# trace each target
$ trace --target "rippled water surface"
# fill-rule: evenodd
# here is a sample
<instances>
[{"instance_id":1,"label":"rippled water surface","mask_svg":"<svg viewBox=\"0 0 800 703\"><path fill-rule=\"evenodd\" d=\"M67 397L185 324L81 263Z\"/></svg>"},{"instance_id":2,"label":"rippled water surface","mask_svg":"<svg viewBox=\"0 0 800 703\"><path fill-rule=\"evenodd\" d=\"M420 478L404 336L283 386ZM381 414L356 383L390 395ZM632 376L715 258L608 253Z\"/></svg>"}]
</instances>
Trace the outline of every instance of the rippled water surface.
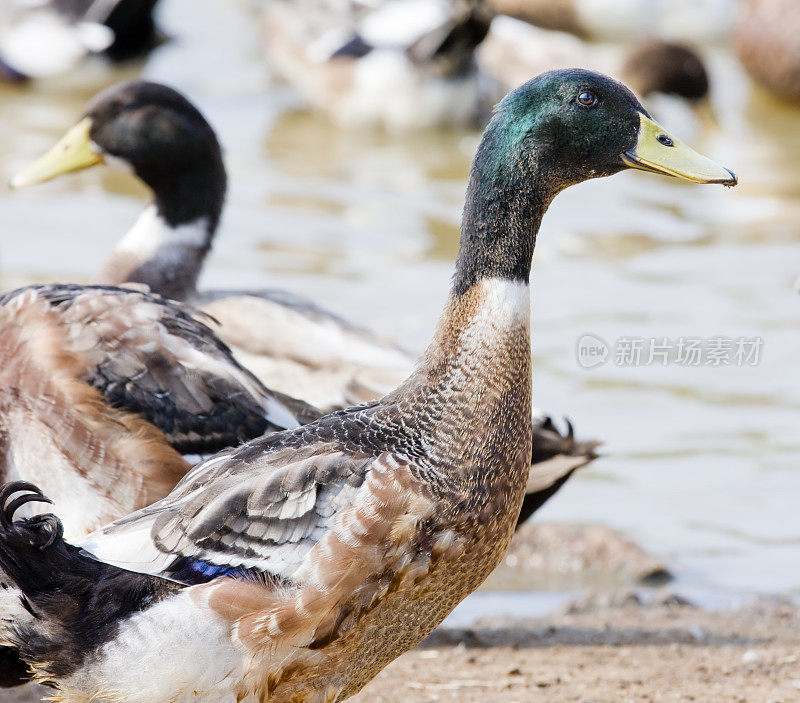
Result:
<instances>
[{"instance_id":1,"label":"rippled water surface","mask_svg":"<svg viewBox=\"0 0 800 703\"><path fill-rule=\"evenodd\" d=\"M598 522L618 528L672 565L684 587L720 593L777 592L800 594L800 390L797 379L800 297L791 288L800 271L800 111L752 89L733 59L722 49L711 54L719 128L693 134L691 143L739 173L741 185L735 189L695 186L631 172L574 187L557 198L545 220L536 249L533 279L536 405L558 415L570 415L580 436L603 438L606 456L571 481L540 515L545 521ZM405 137L344 133L305 111L288 88L272 83L261 59L257 23L247 3L204 0L163 0L162 25L176 38L149 59L143 75L188 92L215 125L225 146L232 185L222 228L204 276L205 285L283 285L395 336L410 349L424 346L445 295L454 258L466 173L480 134L470 131L425 133ZM147 192L125 175L99 169L15 194L0 189L0 280L4 287L30 280L87 280L142 208ZM117 78L137 75L131 68L124 74L97 73L76 81L0 91L0 168L5 179L44 150L72 123L93 91ZM762 337L761 358L757 366L616 365L613 345L622 338ZM612 348L605 364L586 370L576 362L576 342L585 334L601 339ZM664 111L658 119L681 135L682 116Z\"/></svg>"}]
</instances>

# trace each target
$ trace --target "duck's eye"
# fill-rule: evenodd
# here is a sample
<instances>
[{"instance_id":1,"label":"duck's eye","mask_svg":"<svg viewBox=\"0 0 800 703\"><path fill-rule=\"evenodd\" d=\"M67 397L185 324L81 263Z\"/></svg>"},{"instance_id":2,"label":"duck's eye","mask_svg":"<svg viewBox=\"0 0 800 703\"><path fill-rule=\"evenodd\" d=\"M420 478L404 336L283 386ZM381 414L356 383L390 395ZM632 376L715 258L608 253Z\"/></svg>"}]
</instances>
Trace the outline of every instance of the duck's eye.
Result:
<instances>
[{"instance_id":1,"label":"duck's eye","mask_svg":"<svg viewBox=\"0 0 800 703\"><path fill-rule=\"evenodd\" d=\"M592 92L588 91L584 91L578 95L576 99L576 102L583 107L594 107L598 103L598 99L596 97Z\"/></svg>"},{"instance_id":2,"label":"duck's eye","mask_svg":"<svg viewBox=\"0 0 800 703\"><path fill-rule=\"evenodd\" d=\"M670 147L674 146L674 142L668 135L664 134L660 134L657 138L658 142L665 146Z\"/></svg>"}]
</instances>

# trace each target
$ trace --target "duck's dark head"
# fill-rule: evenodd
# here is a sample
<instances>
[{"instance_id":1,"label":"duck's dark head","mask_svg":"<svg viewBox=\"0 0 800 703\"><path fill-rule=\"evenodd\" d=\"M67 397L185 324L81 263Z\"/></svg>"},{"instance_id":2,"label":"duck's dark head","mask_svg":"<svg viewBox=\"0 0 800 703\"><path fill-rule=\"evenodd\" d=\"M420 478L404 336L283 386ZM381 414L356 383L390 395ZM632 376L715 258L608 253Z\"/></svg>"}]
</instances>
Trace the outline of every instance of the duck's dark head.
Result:
<instances>
[{"instance_id":1,"label":"duck's dark head","mask_svg":"<svg viewBox=\"0 0 800 703\"><path fill-rule=\"evenodd\" d=\"M545 73L514 90L500 103L487 130L479 155L480 167L534 175L543 189L556 192L569 185L591 178L611 175L625 168L639 168L702 183L721 183L734 186L736 180L733 174L681 143L653 120L631 91L624 85L604 75L582 69L566 69Z\"/></svg>"},{"instance_id":2,"label":"duck's dark head","mask_svg":"<svg viewBox=\"0 0 800 703\"><path fill-rule=\"evenodd\" d=\"M112 62L121 62L140 57L146 54L161 43L164 38L156 26L153 14L158 0L118 0L111 8L102 23L114 32L114 42L103 52Z\"/></svg>"},{"instance_id":3,"label":"duck's dark head","mask_svg":"<svg viewBox=\"0 0 800 703\"><path fill-rule=\"evenodd\" d=\"M82 117L51 150L12 180L12 187L20 187L46 181L68 172L81 170L100 163L123 167L138 176L153 192L160 215L173 227L202 218L208 219L210 230L216 227L224 198L226 178L220 146L213 130L200 112L179 92L160 84L141 81L114 86L97 95L88 105Z\"/></svg>"}]
</instances>

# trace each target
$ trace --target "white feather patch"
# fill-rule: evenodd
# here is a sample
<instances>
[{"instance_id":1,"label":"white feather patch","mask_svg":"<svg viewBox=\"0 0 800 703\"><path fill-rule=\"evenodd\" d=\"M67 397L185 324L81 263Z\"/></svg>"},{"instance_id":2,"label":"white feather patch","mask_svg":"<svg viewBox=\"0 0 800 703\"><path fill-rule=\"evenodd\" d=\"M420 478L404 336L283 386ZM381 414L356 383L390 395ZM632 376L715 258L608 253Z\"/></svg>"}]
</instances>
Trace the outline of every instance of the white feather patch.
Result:
<instances>
[{"instance_id":1,"label":"white feather patch","mask_svg":"<svg viewBox=\"0 0 800 703\"><path fill-rule=\"evenodd\" d=\"M242 653L235 648L230 638L229 626L207 609L197 604L191 595L189 588L121 622L118 634L71 676L59 681L63 689L92 695L99 691L104 691L103 700L119 700L128 703L150 703L154 701L226 703L236 701L232 688L243 674Z\"/></svg>"},{"instance_id":2,"label":"white feather patch","mask_svg":"<svg viewBox=\"0 0 800 703\"><path fill-rule=\"evenodd\" d=\"M201 218L193 222L175 227L171 227L158 213L155 205L150 205L142 213L134 225L120 241L114 250L118 252L127 252L140 256L150 256L163 247L174 246L203 247L209 238L207 218Z\"/></svg>"},{"instance_id":3,"label":"white feather patch","mask_svg":"<svg viewBox=\"0 0 800 703\"><path fill-rule=\"evenodd\" d=\"M440 29L450 22L453 12L449 4L443 0L389 0L365 17L360 24L358 30L362 38L373 47L405 49L427 34Z\"/></svg>"},{"instance_id":4,"label":"white feather patch","mask_svg":"<svg viewBox=\"0 0 800 703\"><path fill-rule=\"evenodd\" d=\"M482 280L478 285L480 292L478 310L470 322L470 328L490 328L500 331L507 331L521 327L530 328L530 291L529 286L526 282L501 278L490 278Z\"/></svg>"}]
</instances>

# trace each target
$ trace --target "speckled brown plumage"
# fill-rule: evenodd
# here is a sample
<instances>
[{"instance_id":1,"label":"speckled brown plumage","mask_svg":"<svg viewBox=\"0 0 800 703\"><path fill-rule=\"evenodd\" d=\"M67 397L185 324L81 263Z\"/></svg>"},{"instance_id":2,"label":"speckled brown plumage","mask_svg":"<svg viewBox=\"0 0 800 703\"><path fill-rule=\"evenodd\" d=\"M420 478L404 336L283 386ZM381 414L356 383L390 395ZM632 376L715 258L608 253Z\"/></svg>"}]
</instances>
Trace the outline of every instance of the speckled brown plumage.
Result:
<instances>
[{"instance_id":1,"label":"speckled brown plumage","mask_svg":"<svg viewBox=\"0 0 800 703\"><path fill-rule=\"evenodd\" d=\"M367 485L379 509L360 517L358 539L353 543L348 532L332 533L322 544L314 586L292 595L286 606L290 611L285 624L278 615L279 639L288 638L287 645L305 644L309 651L292 658L281 671L255 663L245 685L256 691L270 690L275 700L287 700L319 690L319 681L329 680L342 699L354 694L391 660L417 643L490 574L504 554L514 527L528 473L530 387L528 325L499 336L493 349L488 344L477 349L463 341L479 305L480 285L453 304L418 378L395 394L395 401L376 409L369 418L389 441L376 442L371 452L383 451L375 461L386 470L371 473ZM404 441L400 421L413 416L428 424L412 445ZM307 604L297 613L298 603L312 603L323 616L309 633L309 626L317 623ZM273 661L274 631L271 638L256 635L253 641L270 642L266 658ZM468 399L482 393L481 413L476 417ZM355 675L350 664L356 655L360 664ZM424 443L426 456L414 457ZM264 670L270 671L267 680L258 682ZM349 510L364 512L363 502ZM492 380L486 383L489 365L493 369ZM270 603L273 618L277 605Z\"/></svg>"}]
</instances>

